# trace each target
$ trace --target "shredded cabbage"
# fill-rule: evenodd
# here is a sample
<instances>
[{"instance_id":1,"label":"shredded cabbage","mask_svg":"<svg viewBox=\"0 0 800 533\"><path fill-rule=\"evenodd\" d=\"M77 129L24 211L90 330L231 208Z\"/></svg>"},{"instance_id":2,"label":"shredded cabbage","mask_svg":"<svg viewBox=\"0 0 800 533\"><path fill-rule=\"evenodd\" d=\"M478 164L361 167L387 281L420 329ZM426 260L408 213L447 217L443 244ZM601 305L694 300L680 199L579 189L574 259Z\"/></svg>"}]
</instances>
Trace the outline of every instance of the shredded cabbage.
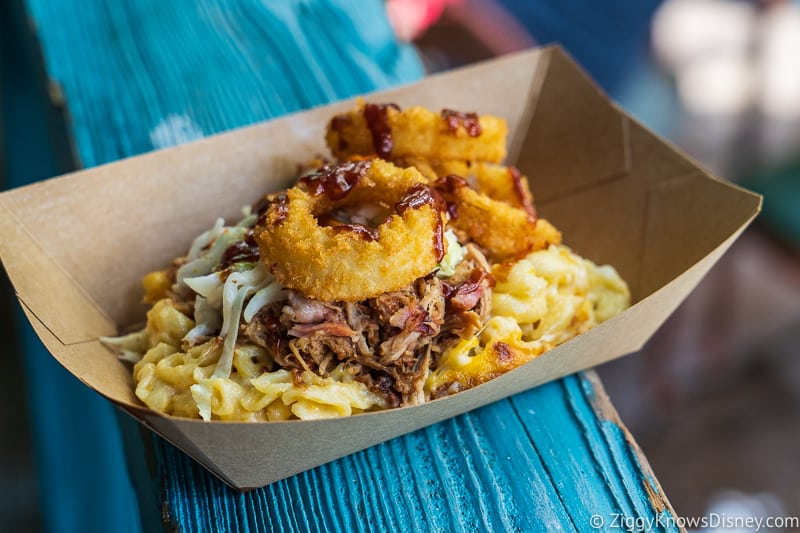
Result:
<instances>
[{"instance_id":1,"label":"shredded cabbage","mask_svg":"<svg viewBox=\"0 0 800 533\"><path fill-rule=\"evenodd\" d=\"M218 308L210 303L207 299L201 296L197 296L195 300L194 313L195 322L196 326L192 329L183 337L182 341L194 344L205 338L216 335L222 322L222 316Z\"/></svg>"},{"instance_id":2,"label":"shredded cabbage","mask_svg":"<svg viewBox=\"0 0 800 533\"><path fill-rule=\"evenodd\" d=\"M219 272L212 272L211 274L190 278L186 278L183 280L186 285L199 295L208 300L209 304L215 307L221 308L223 287L223 279Z\"/></svg>"},{"instance_id":3,"label":"shredded cabbage","mask_svg":"<svg viewBox=\"0 0 800 533\"><path fill-rule=\"evenodd\" d=\"M224 218L217 218L212 228L199 235L193 242L187 255L187 259L190 261L195 259L199 256L201 251L213 241L222 231L224 227Z\"/></svg>"},{"instance_id":4,"label":"shredded cabbage","mask_svg":"<svg viewBox=\"0 0 800 533\"><path fill-rule=\"evenodd\" d=\"M251 228L255 225L258 219L257 213L253 213L251 205L246 205L242 207L241 212L243 218L237 222L236 226L240 227L244 227Z\"/></svg>"},{"instance_id":5,"label":"shredded cabbage","mask_svg":"<svg viewBox=\"0 0 800 533\"><path fill-rule=\"evenodd\" d=\"M228 247L244 238L257 219L250 206L242 208L242 219L234 226L225 226L223 218L217 219L212 227L195 238L187 255L187 262L178 269L173 289L180 294L186 294L187 288L195 293L194 312L194 326L182 337L181 342L193 345L213 336L221 336L224 340L222 350L211 377L202 379L189 389L203 419L210 421L214 386L219 378L229 378L232 371L235 348L241 321L249 322L265 306L286 299L286 291L267 270L262 262L238 263L223 272L214 271ZM140 362L149 345L148 332L146 328L141 331L120 337L104 337L99 340L119 354L120 358L133 363Z\"/></svg>"},{"instance_id":6,"label":"shredded cabbage","mask_svg":"<svg viewBox=\"0 0 800 533\"><path fill-rule=\"evenodd\" d=\"M210 379L204 379L190 387L192 397L198 407L199 413L204 421L211 421L211 405L212 391L209 385Z\"/></svg>"},{"instance_id":7,"label":"shredded cabbage","mask_svg":"<svg viewBox=\"0 0 800 533\"><path fill-rule=\"evenodd\" d=\"M229 377L232 368L234 348L238 334L240 318L242 314L245 299L274 281L274 279L266 270L262 262L258 262L254 268L240 272L234 272L230 274L224 284L222 302L222 312L223 320L220 335L224 340L223 349L213 375L217 377Z\"/></svg>"},{"instance_id":8,"label":"shredded cabbage","mask_svg":"<svg viewBox=\"0 0 800 533\"><path fill-rule=\"evenodd\" d=\"M458 241L454 233L450 228L444 234L447 245L447 252L438 266L439 270L436 275L439 277L448 277L455 274L455 267L464 259L465 253L463 248Z\"/></svg>"},{"instance_id":9,"label":"shredded cabbage","mask_svg":"<svg viewBox=\"0 0 800 533\"><path fill-rule=\"evenodd\" d=\"M286 292L283 288L277 281L274 281L258 291L250 300L244 310L243 317L245 322L249 323L259 310L265 306L284 299L286 296Z\"/></svg>"},{"instance_id":10,"label":"shredded cabbage","mask_svg":"<svg viewBox=\"0 0 800 533\"><path fill-rule=\"evenodd\" d=\"M146 328L140 331L117 337L99 337L100 342L111 349L116 352L118 356L121 360L130 362L135 364L141 360L143 354L148 348L148 333Z\"/></svg>"},{"instance_id":11,"label":"shredded cabbage","mask_svg":"<svg viewBox=\"0 0 800 533\"><path fill-rule=\"evenodd\" d=\"M212 246L206 251L202 253L195 259L188 262L179 268L176 275L176 284L179 286L186 278L202 276L210 273L215 266L219 263L225 250L232 244L243 239L249 228L236 226L237 227L225 227L216 238Z\"/></svg>"}]
</instances>

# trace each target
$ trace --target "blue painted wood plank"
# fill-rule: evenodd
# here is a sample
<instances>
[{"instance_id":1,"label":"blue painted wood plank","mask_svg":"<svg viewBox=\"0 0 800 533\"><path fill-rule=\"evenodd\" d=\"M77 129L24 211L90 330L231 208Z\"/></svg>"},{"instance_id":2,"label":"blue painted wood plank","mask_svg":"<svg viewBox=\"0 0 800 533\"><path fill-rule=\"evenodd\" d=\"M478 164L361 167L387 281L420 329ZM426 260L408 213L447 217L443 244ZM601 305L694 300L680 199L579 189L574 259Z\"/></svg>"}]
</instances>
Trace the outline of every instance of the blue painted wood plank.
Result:
<instances>
[{"instance_id":1,"label":"blue painted wood plank","mask_svg":"<svg viewBox=\"0 0 800 533\"><path fill-rule=\"evenodd\" d=\"M180 140L189 140L378 88L413 80L422 75L422 67L410 48L398 46L393 40L379 1L372 0L361 2L320 0L251 2L239 0L210 1L193 3L146 1L127 2L27 0L29 11L38 28L48 74L61 86L71 114L78 156L83 166L92 166L136 154Z\"/></svg>"},{"instance_id":2,"label":"blue painted wood plank","mask_svg":"<svg viewBox=\"0 0 800 533\"><path fill-rule=\"evenodd\" d=\"M20 309L13 316L23 362L27 405L36 461L39 500L37 509L50 511L39 515L44 531L109 531L113 525L118 533L138 532L138 512L135 505L136 495L127 480L123 439L118 431L107 432L107 427L116 425L116 410L72 376L47 352ZM35 44L28 32L21 3L1 2L0 10L0 50L4 64L0 73L3 132L1 142L5 142L7 159L0 162L0 174L7 170L5 185L14 187L59 173L59 158L48 145L48 116L45 112L46 90L37 76ZM70 496L76 492L76 480L98 487L114 486L116 490L104 492L99 498ZM17 357L7 338L1 347L4 359ZM21 531L5 521L0 526L0 531ZM14 501L13 495L2 493L7 501ZM0 433L0 440L7 436Z\"/></svg>"},{"instance_id":3,"label":"blue painted wood plank","mask_svg":"<svg viewBox=\"0 0 800 533\"><path fill-rule=\"evenodd\" d=\"M597 398L597 386L586 376L573 376L363 451L246 494L235 493L163 440L153 437L157 473L169 525L180 531L369 531L380 530L405 531L588 531L591 515L653 518L664 512L663 495L653 495L652 477L617 424L602 418L610 408ZM96 0L26 0L31 18L36 24L48 74L61 88L71 116L71 133L81 165L90 166L261 120L358 93L419 78L423 72L412 50L393 41L379 1L287 0L197 2L191 4L142 0L121 3Z\"/></svg>"},{"instance_id":4,"label":"blue painted wood plank","mask_svg":"<svg viewBox=\"0 0 800 533\"><path fill-rule=\"evenodd\" d=\"M668 523L666 501L647 495L652 476L631 447L622 428L613 420L603 419L603 407L595 406L596 386L587 375L575 375L534 389L528 392L382 444L246 494L236 494L167 443L158 441L159 470L163 472L170 523L186 531L201 531L227 523L236 523L245 531L266 529L297 531L590 531L592 516L601 516L608 525L616 516L649 521L649 531L678 531ZM184 478L191 471L191 483Z\"/></svg>"}]
</instances>

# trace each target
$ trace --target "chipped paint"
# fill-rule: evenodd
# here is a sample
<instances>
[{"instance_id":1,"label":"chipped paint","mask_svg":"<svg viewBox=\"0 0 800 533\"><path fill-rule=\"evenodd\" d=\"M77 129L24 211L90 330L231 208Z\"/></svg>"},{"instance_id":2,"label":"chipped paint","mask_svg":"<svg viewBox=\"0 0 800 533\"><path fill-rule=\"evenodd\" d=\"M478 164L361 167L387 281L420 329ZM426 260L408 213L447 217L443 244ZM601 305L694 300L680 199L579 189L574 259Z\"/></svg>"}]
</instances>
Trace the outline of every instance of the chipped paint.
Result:
<instances>
[{"instance_id":1,"label":"chipped paint","mask_svg":"<svg viewBox=\"0 0 800 533\"><path fill-rule=\"evenodd\" d=\"M155 148L165 148L171 146L187 143L204 137L203 130L187 115L169 114L163 119L150 131L149 136L151 142Z\"/></svg>"},{"instance_id":2,"label":"chipped paint","mask_svg":"<svg viewBox=\"0 0 800 533\"><path fill-rule=\"evenodd\" d=\"M660 517L666 512L674 518L676 514L655 476L649 463L633 436L621 420L616 410L610 400L599 378L594 371L581 373L582 387L602 425L606 434L616 435L616 438L620 439L620 444L628 449L630 457L634 462L641 475L638 481L642 488L653 511Z\"/></svg>"}]
</instances>

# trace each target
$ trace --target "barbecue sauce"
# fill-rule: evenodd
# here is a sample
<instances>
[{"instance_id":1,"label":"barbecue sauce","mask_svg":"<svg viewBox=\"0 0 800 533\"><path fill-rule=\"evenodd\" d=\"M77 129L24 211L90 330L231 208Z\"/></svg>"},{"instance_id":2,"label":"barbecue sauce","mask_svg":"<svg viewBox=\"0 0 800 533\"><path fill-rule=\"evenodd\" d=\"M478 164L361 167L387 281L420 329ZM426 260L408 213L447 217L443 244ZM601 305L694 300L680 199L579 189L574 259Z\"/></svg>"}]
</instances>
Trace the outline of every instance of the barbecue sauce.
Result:
<instances>
[{"instance_id":1,"label":"barbecue sauce","mask_svg":"<svg viewBox=\"0 0 800 533\"><path fill-rule=\"evenodd\" d=\"M330 122L330 129L334 131L338 134L338 150L343 151L349 147L348 143L342 134L343 129L352 123L351 118L345 115L337 115L332 118Z\"/></svg>"},{"instance_id":2,"label":"barbecue sauce","mask_svg":"<svg viewBox=\"0 0 800 533\"><path fill-rule=\"evenodd\" d=\"M391 127L388 122L388 109L392 108L400 112L400 107L393 103L378 105L369 103L364 105L363 114L372 137L373 145L376 154L381 158L386 159L390 156L393 146Z\"/></svg>"},{"instance_id":3,"label":"barbecue sauce","mask_svg":"<svg viewBox=\"0 0 800 533\"><path fill-rule=\"evenodd\" d=\"M402 216L409 209L418 209L425 205L430 205L434 210L438 212L442 211L445 205L443 200L436 190L426 185L420 183L411 187L403 198L394 205L397 213ZM445 255L444 244L444 229L441 217L436 217L436 223L433 234L433 244L437 261L441 261Z\"/></svg>"},{"instance_id":4,"label":"barbecue sauce","mask_svg":"<svg viewBox=\"0 0 800 533\"><path fill-rule=\"evenodd\" d=\"M305 176L299 180L314 197L324 194L329 198L334 201L343 199L361 180L368 171L372 162L367 160L326 165L314 172Z\"/></svg>"},{"instance_id":5,"label":"barbecue sauce","mask_svg":"<svg viewBox=\"0 0 800 533\"><path fill-rule=\"evenodd\" d=\"M259 214L257 225L263 226L267 224L268 219L274 224L280 224L285 220L288 215L289 208L288 205L288 197L284 192L271 199L269 199L263 207L263 212L261 204L257 206L257 211Z\"/></svg>"},{"instance_id":6,"label":"barbecue sauce","mask_svg":"<svg viewBox=\"0 0 800 533\"><path fill-rule=\"evenodd\" d=\"M512 180L514 190L518 197L522 208L527 214L527 218L531 223L535 223L537 216L535 208L523 184L523 177L520 171L516 167L510 166L508 170Z\"/></svg>"},{"instance_id":7,"label":"barbecue sauce","mask_svg":"<svg viewBox=\"0 0 800 533\"><path fill-rule=\"evenodd\" d=\"M454 174L450 174L438 180L434 183L434 187L441 193L445 200L448 213L451 219L454 220L458 218L457 202L454 200L453 196L458 188L470 186L464 178Z\"/></svg>"},{"instance_id":8,"label":"barbecue sauce","mask_svg":"<svg viewBox=\"0 0 800 533\"><path fill-rule=\"evenodd\" d=\"M456 133L460 125L463 126L468 135L472 137L477 137L481 135L482 130L477 113L467 113L456 111L449 109L442 109L441 116L445 121L450 132Z\"/></svg>"},{"instance_id":9,"label":"barbecue sauce","mask_svg":"<svg viewBox=\"0 0 800 533\"><path fill-rule=\"evenodd\" d=\"M217 267L217 271L222 271L236 263L244 263L255 262L259 260L259 249L254 237L253 230L250 230L246 235L244 240L233 243L224 251Z\"/></svg>"}]
</instances>

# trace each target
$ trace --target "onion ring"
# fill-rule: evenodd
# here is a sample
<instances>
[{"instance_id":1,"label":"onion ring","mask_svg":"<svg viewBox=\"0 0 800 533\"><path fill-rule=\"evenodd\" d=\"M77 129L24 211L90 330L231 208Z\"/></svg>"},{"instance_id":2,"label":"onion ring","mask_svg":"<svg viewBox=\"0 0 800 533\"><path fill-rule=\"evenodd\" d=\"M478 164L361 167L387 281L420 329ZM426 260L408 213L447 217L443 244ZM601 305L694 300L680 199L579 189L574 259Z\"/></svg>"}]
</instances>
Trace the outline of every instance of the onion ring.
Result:
<instances>
[{"instance_id":1,"label":"onion ring","mask_svg":"<svg viewBox=\"0 0 800 533\"><path fill-rule=\"evenodd\" d=\"M262 259L280 283L286 287L300 291L307 297L325 301L358 301L407 286L416 279L432 272L445 253L444 228L445 206L440 196L416 169L402 169L379 159L325 165L316 172L301 179L299 183L274 199L258 221L255 232ZM359 224L320 225L327 212L359 202L377 203L394 211L377 229Z\"/></svg>"},{"instance_id":2,"label":"onion ring","mask_svg":"<svg viewBox=\"0 0 800 533\"><path fill-rule=\"evenodd\" d=\"M485 249L493 260L500 261L520 256L533 250L546 248L551 244L561 243L561 233L544 219L538 219L535 214L525 209L513 206L477 191L462 177L450 173L433 184L441 193L447 203L451 226Z\"/></svg>"},{"instance_id":3,"label":"onion ring","mask_svg":"<svg viewBox=\"0 0 800 533\"><path fill-rule=\"evenodd\" d=\"M479 192L491 198L524 210L533 218L537 216L527 178L515 166L506 166L490 163L468 161L462 160L432 161L415 157L396 159L395 164L404 168L411 167L417 168L423 175L431 181L435 181L448 175L454 174L465 179L467 183Z\"/></svg>"},{"instance_id":4,"label":"onion ring","mask_svg":"<svg viewBox=\"0 0 800 533\"><path fill-rule=\"evenodd\" d=\"M356 156L376 156L389 160L405 157L417 157L442 160L461 159L499 163L506 157L506 138L508 129L504 119L488 115L479 116L473 113L463 113L445 109L439 115L421 107L413 107L403 111L394 104L375 105L359 101L357 109L333 117L328 125L326 136L327 145L336 158L347 159Z\"/></svg>"},{"instance_id":5,"label":"onion ring","mask_svg":"<svg viewBox=\"0 0 800 533\"><path fill-rule=\"evenodd\" d=\"M479 192L493 199L524 210L533 218L537 216L527 178L515 166L505 166L489 163L461 161L444 161L431 164L431 168L438 177L442 177L453 174L462 177Z\"/></svg>"}]
</instances>

